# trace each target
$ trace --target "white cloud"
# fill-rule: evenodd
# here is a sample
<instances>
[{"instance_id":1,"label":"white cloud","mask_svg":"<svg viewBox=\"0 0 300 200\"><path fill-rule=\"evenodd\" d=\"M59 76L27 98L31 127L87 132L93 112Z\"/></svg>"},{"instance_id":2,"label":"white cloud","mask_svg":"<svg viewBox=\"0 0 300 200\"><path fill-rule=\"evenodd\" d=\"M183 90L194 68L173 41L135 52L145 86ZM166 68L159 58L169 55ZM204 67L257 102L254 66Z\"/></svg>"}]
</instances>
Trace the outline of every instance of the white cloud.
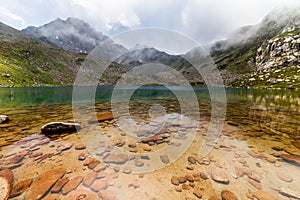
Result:
<instances>
[{"instance_id":1,"label":"white cloud","mask_svg":"<svg viewBox=\"0 0 300 200\"><path fill-rule=\"evenodd\" d=\"M54 0L1 0L0 5L0 21L21 29L29 25L40 26L59 17L64 19L70 16L79 18L86 21L98 30L107 34L115 34L121 31L135 28L152 27L159 27L173 29L182 32L203 43L228 36L234 30L243 25L257 23L274 7L281 4L296 4L299 0L245 0L240 1L234 0L152 0Z\"/></svg>"},{"instance_id":2,"label":"white cloud","mask_svg":"<svg viewBox=\"0 0 300 200\"><path fill-rule=\"evenodd\" d=\"M26 24L25 23L25 21L19 16L13 13L9 10L1 6L0 7L0 18L5 20L6 21L10 21L21 24L22 25Z\"/></svg>"}]
</instances>

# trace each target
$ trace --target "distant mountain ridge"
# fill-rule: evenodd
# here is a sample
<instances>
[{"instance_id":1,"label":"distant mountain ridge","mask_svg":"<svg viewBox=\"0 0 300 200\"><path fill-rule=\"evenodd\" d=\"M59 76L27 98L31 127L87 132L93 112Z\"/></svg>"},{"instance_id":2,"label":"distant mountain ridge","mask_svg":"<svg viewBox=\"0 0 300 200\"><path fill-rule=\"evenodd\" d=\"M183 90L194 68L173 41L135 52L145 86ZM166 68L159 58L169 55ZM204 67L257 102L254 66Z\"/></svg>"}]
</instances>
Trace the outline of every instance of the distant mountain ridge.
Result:
<instances>
[{"instance_id":1,"label":"distant mountain ridge","mask_svg":"<svg viewBox=\"0 0 300 200\"><path fill-rule=\"evenodd\" d=\"M121 45L117 44L110 40L108 36L103 35L102 33L97 31L93 28L87 23L82 20L72 17L70 17L65 20L59 18L49 23L39 27L30 26L22 30L24 32L35 37L52 43L56 45L66 51L70 51L88 54L97 46L103 42L107 43L106 44L105 49L106 51L105 58L110 59L113 54L120 54L127 52L127 49Z\"/></svg>"},{"instance_id":2,"label":"distant mountain ridge","mask_svg":"<svg viewBox=\"0 0 300 200\"><path fill-rule=\"evenodd\" d=\"M75 75L88 53L95 50L95 55L100 55L100 62L111 63L103 77L98 77L96 72L90 71L87 77L93 76L102 85L114 85L123 74L138 66L143 65L151 68L155 63L171 67L181 73L192 85L201 86L206 85L202 77L192 65L185 58L192 56L195 49L183 55L172 55L154 48L140 44L129 50L121 45L114 42L106 36L94 29L84 21L74 18L67 18L66 20L58 19L39 27L27 27L22 32L0 23L0 37L2 60L0 58L0 71L5 81L0 84L9 86L24 85L47 85L70 84L74 81ZM216 42L210 49L210 57L206 54L194 54L204 61L203 65L206 69L213 64L208 60L213 59L223 78L225 86L232 87L277 87L300 88L300 7L294 8L277 8L267 15L259 24L242 27L226 40ZM155 78L162 79L168 75L163 71ZM23 78L18 71L23 71L30 78ZM150 69L142 72L154 72Z\"/></svg>"}]
</instances>

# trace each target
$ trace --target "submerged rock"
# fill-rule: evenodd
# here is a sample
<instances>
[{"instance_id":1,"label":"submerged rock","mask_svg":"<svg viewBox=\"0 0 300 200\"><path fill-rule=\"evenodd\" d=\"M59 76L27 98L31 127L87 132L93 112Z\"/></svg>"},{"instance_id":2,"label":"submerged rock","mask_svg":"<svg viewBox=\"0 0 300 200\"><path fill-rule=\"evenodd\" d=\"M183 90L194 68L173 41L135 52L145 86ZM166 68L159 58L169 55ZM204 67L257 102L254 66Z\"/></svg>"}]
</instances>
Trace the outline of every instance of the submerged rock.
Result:
<instances>
[{"instance_id":1,"label":"submerged rock","mask_svg":"<svg viewBox=\"0 0 300 200\"><path fill-rule=\"evenodd\" d=\"M11 187L8 181L5 177L0 177L0 199L3 200L7 200L9 197L10 192L11 188Z\"/></svg>"},{"instance_id":2,"label":"submerged rock","mask_svg":"<svg viewBox=\"0 0 300 200\"><path fill-rule=\"evenodd\" d=\"M25 195L25 199L28 200L34 200L43 198L45 195L57 181L59 179L65 174L65 170L61 169L55 169L46 172L37 177L33 182Z\"/></svg>"},{"instance_id":3,"label":"submerged rock","mask_svg":"<svg viewBox=\"0 0 300 200\"><path fill-rule=\"evenodd\" d=\"M21 195L24 191L25 192L26 189L29 188L32 182L32 179L29 179L22 181L16 184L13 188L10 195L10 199L11 198Z\"/></svg>"},{"instance_id":4,"label":"submerged rock","mask_svg":"<svg viewBox=\"0 0 300 200\"><path fill-rule=\"evenodd\" d=\"M287 154L283 154L279 156L285 161L293 164L300 165L300 156L293 155Z\"/></svg>"},{"instance_id":5,"label":"submerged rock","mask_svg":"<svg viewBox=\"0 0 300 200\"><path fill-rule=\"evenodd\" d=\"M102 122L108 120L113 120L114 118L113 114L111 113L101 113L103 114L98 114L96 118L91 118L93 119L88 120L88 123L92 124L95 123Z\"/></svg>"},{"instance_id":6,"label":"submerged rock","mask_svg":"<svg viewBox=\"0 0 300 200\"><path fill-rule=\"evenodd\" d=\"M296 191L293 190L287 187L281 187L279 193L287 197L291 198L300 199L300 192Z\"/></svg>"},{"instance_id":7,"label":"submerged rock","mask_svg":"<svg viewBox=\"0 0 300 200\"><path fill-rule=\"evenodd\" d=\"M0 199L3 200L7 200L9 198L10 192L11 191L14 179L13 174L11 170L3 170L1 171L0 172Z\"/></svg>"},{"instance_id":8,"label":"submerged rock","mask_svg":"<svg viewBox=\"0 0 300 200\"><path fill-rule=\"evenodd\" d=\"M99 200L99 197L94 193L86 190L76 189L78 190L74 190L69 193L65 196L64 200Z\"/></svg>"},{"instance_id":9,"label":"submerged rock","mask_svg":"<svg viewBox=\"0 0 300 200\"><path fill-rule=\"evenodd\" d=\"M124 154L116 154L110 153L112 154L109 154L103 158L103 162L107 163L122 164L126 163L128 160L128 156Z\"/></svg>"},{"instance_id":10,"label":"submerged rock","mask_svg":"<svg viewBox=\"0 0 300 200\"><path fill-rule=\"evenodd\" d=\"M253 199L256 198L254 199L263 200L276 200L276 198L274 196L267 192L266 191L262 191L258 190L258 191L251 192L246 196L248 196Z\"/></svg>"},{"instance_id":11,"label":"submerged rock","mask_svg":"<svg viewBox=\"0 0 300 200\"><path fill-rule=\"evenodd\" d=\"M78 177L75 177L70 180L63 186L62 190L62 194L64 194L64 195L68 193L76 188L77 188L78 185L82 182L83 178L80 176L76 176Z\"/></svg>"},{"instance_id":12,"label":"submerged rock","mask_svg":"<svg viewBox=\"0 0 300 200\"><path fill-rule=\"evenodd\" d=\"M222 200L238 200L238 199L234 193L230 191L226 190L223 190L221 193Z\"/></svg>"},{"instance_id":13,"label":"submerged rock","mask_svg":"<svg viewBox=\"0 0 300 200\"><path fill-rule=\"evenodd\" d=\"M98 192L98 194L101 198L103 200L116 200L116 196L115 193L109 190L102 190Z\"/></svg>"},{"instance_id":14,"label":"submerged rock","mask_svg":"<svg viewBox=\"0 0 300 200\"><path fill-rule=\"evenodd\" d=\"M8 116L4 115L0 115L0 124L8 122L9 120Z\"/></svg>"},{"instance_id":15,"label":"submerged rock","mask_svg":"<svg viewBox=\"0 0 300 200\"><path fill-rule=\"evenodd\" d=\"M80 124L76 123L72 123L56 122L52 122L45 125L41 128L41 132L45 134L52 134L63 133L67 133L76 132L76 131L81 129L81 128Z\"/></svg>"},{"instance_id":16,"label":"submerged rock","mask_svg":"<svg viewBox=\"0 0 300 200\"><path fill-rule=\"evenodd\" d=\"M227 176L223 170L217 168L213 168L211 171L211 178L215 181L220 183L227 184L229 183L229 180Z\"/></svg>"}]
</instances>

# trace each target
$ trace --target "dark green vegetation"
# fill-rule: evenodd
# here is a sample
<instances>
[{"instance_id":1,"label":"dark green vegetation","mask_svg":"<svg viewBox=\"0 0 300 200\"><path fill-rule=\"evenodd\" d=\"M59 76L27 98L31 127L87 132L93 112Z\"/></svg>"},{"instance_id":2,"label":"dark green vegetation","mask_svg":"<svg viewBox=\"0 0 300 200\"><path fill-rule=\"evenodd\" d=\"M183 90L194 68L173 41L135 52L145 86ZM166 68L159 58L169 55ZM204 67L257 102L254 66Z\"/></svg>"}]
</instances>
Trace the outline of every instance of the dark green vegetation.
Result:
<instances>
[{"instance_id":1,"label":"dark green vegetation","mask_svg":"<svg viewBox=\"0 0 300 200\"><path fill-rule=\"evenodd\" d=\"M53 45L34 38L1 23L0 26L0 86L30 86L53 85L70 85L73 83L75 75L81 63L84 59L86 55L77 53L67 52L57 48Z\"/></svg>"}]
</instances>

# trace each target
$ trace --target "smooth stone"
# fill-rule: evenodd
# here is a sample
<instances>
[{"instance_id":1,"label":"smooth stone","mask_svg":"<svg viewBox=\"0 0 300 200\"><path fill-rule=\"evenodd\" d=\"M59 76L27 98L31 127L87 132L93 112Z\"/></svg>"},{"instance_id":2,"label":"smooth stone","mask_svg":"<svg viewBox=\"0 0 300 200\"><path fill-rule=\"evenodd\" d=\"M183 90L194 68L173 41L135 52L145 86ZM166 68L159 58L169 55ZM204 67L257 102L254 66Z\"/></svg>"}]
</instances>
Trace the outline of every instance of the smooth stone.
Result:
<instances>
[{"instance_id":1,"label":"smooth stone","mask_svg":"<svg viewBox=\"0 0 300 200\"><path fill-rule=\"evenodd\" d=\"M67 133L76 132L76 131L81 129L81 128L80 124L76 123L72 123L56 122L52 122L47 124L43 126L42 125L41 131L42 133L47 134L63 133Z\"/></svg>"},{"instance_id":2,"label":"smooth stone","mask_svg":"<svg viewBox=\"0 0 300 200\"><path fill-rule=\"evenodd\" d=\"M8 122L9 120L8 116L4 115L0 115L0 124Z\"/></svg>"},{"instance_id":3,"label":"smooth stone","mask_svg":"<svg viewBox=\"0 0 300 200\"><path fill-rule=\"evenodd\" d=\"M93 191L98 192L98 191L107 189L108 185L108 182L105 180L99 179L97 180L96 180L92 183L91 188Z\"/></svg>"},{"instance_id":4,"label":"smooth stone","mask_svg":"<svg viewBox=\"0 0 300 200\"><path fill-rule=\"evenodd\" d=\"M189 162L193 164L196 164L196 161L194 157L193 156L189 156L188 159Z\"/></svg>"},{"instance_id":5,"label":"smooth stone","mask_svg":"<svg viewBox=\"0 0 300 200\"><path fill-rule=\"evenodd\" d=\"M188 184L184 183L183 185L182 183L182 189L185 190L190 190L191 188Z\"/></svg>"},{"instance_id":6,"label":"smooth stone","mask_svg":"<svg viewBox=\"0 0 300 200\"><path fill-rule=\"evenodd\" d=\"M254 187L259 190L262 190L262 185L258 182L252 179L248 179L248 181L247 179L248 183Z\"/></svg>"},{"instance_id":7,"label":"smooth stone","mask_svg":"<svg viewBox=\"0 0 300 200\"><path fill-rule=\"evenodd\" d=\"M197 198L201 199L202 197L202 192L198 190L194 190L193 193Z\"/></svg>"},{"instance_id":8,"label":"smooth stone","mask_svg":"<svg viewBox=\"0 0 300 200\"><path fill-rule=\"evenodd\" d=\"M59 179L65 174L65 170L63 169L53 169L55 170L50 170L38 176L33 182L28 190L25 195L25 199L27 200L31 200L40 199L47 193L56 182Z\"/></svg>"},{"instance_id":9,"label":"smooth stone","mask_svg":"<svg viewBox=\"0 0 300 200\"><path fill-rule=\"evenodd\" d=\"M76 176L78 177L75 177L71 179L63 186L62 190L62 194L66 195L68 193L73 190L77 188L80 183L82 182L83 178L80 176Z\"/></svg>"},{"instance_id":10,"label":"smooth stone","mask_svg":"<svg viewBox=\"0 0 300 200\"><path fill-rule=\"evenodd\" d=\"M200 176L203 180L207 180L208 179L208 175L207 177L206 173L202 172L200 172L199 176L200 174Z\"/></svg>"},{"instance_id":11,"label":"smooth stone","mask_svg":"<svg viewBox=\"0 0 300 200\"><path fill-rule=\"evenodd\" d=\"M179 180L177 176L172 176L171 181L171 182L173 185L177 185L178 187L179 183Z\"/></svg>"},{"instance_id":12,"label":"smooth stone","mask_svg":"<svg viewBox=\"0 0 300 200\"><path fill-rule=\"evenodd\" d=\"M123 169L123 173L128 174L130 174L132 171L130 167L124 167Z\"/></svg>"},{"instance_id":13,"label":"smooth stone","mask_svg":"<svg viewBox=\"0 0 300 200\"><path fill-rule=\"evenodd\" d=\"M56 150L59 152L65 151L71 149L73 147L73 143L63 143L65 144L60 144L62 145L58 146Z\"/></svg>"},{"instance_id":14,"label":"smooth stone","mask_svg":"<svg viewBox=\"0 0 300 200\"><path fill-rule=\"evenodd\" d=\"M25 192L26 189L29 188L32 182L32 179L28 179L17 183L13 188L10 194L10 198L12 198L20 195Z\"/></svg>"},{"instance_id":15,"label":"smooth stone","mask_svg":"<svg viewBox=\"0 0 300 200\"><path fill-rule=\"evenodd\" d=\"M211 178L215 181L219 183L228 184L229 184L229 180L227 176L223 170L217 168L213 168L211 171Z\"/></svg>"},{"instance_id":16,"label":"smooth stone","mask_svg":"<svg viewBox=\"0 0 300 200\"><path fill-rule=\"evenodd\" d=\"M128 145L129 148L136 148L136 146L137 146L135 142L129 142Z\"/></svg>"},{"instance_id":17,"label":"smooth stone","mask_svg":"<svg viewBox=\"0 0 300 200\"><path fill-rule=\"evenodd\" d=\"M98 172L105 170L107 167L107 165L102 163L98 164L93 170L93 171Z\"/></svg>"},{"instance_id":18,"label":"smooth stone","mask_svg":"<svg viewBox=\"0 0 300 200\"><path fill-rule=\"evenodd\" d=\"M100 164L100 161L95 159L93 161L88 164L88 168L92 170L99 164Z\"/></svg>"},{"instance_id":19,"label":"smooth stone","mask_svg":"<svg viewBox=\"0 0 300 200\"><path fill-rule=\"evenodd\" d=\"M52 193L56 193L60 192L62 188L69 180L68 178L62 178L58 180L52 188L51 191Z\"/></svg>"},{"instance_id":20,"label":"smooth stone","mask_svg":"<svg viewBox=\"0 0 300 200\"><path fill-rule=\"evenodd\" d=\"M222 200L238 200L238 199L234 193L230 191L226 190L224 190L221 192L221 196Z\"/></svg>"},{"instance_id":21,"label":"smooth stone","mask_svg":"<svg viewBox=\"0 0 300 200\"><path fill-rule=\"evenodd\" d=\"M75 150L82 150L86 148L84 144L80 143L75 145Z\"/></svg>"},{"instance_id":22,"label":"smooth stone","mask_svg":"<svg viewBox=\"0 0 300 200\"><path fill-rule=\"evenodd\" d=\"M120 164L125 164L128 160L128 156L124 154L114 154L112 153L107 155L103 158L103 162L107 163Z\"/></svg>"},{"instance_id":23,"label":"smooth stone","mask_svg":"<svg viewBox=\"0 0 300 200\"><path fill-rule=\"evenodd\" d=\"M86 174L83 178L83 185L87 187L91 187L90 186L94 181L97 177L97 174L99 173L95 172L90 172Z\"/></svg>"},{"instance_id":24,"label":"smooth stone","mask_svg":"<svg viewBox=\"0 0 300 200\"><path fill-rule=\"evenodd\" d=\"M169 164L170 161L168 155L160 155L160 157L161 161L165 164Z\"/></svg>"},{"instance_id":25,"label":"smooth stone","mask_svg":"<svg viewBox=\"0 0 300 200\"><path fill-rule=\"evenodd\" d=\"M179 178L178 176L179 183L185 183L187 180L185 176L180 176Z\"/></svg>"},{"instance_id":26,"label":"smooth stone","mask_svg":"<svg viewBox=\"0 0 300 200\"><path fill-rule=\"evenodd\" d=\"M143 167L144 166L144 162L140 161L136 161L135 164L135 166L139 167Z\"/></svg>"},{"instance_id":27,"label":"smooth stone","mask_svg":"<svg viewBox=\"0 0 300 200\"><path fill-rule=\"evenodd\" d=\"M98 196L103 200L116 200L116 196L115 193L109 190L101 190L98 192Z\"/></svg>"},{"instance_id":28,"label":"smooth stone","mask_svg":"<svg viewBox=\"0 0 300 200\"><path fill-rule=\"evenodd\" d=\"M97 194L94 193L90 191L78 189L77 189L75 190L74 190L70 192L65 196L64 200L100 200L100 199Z\"/></svg>"},{"instance_id":29,"label":"smooth stone","mask_svg":"<svg viewBox=\"0 0 300 200\"><path fill-rule=\"evenodd\" d=\"M265 191L263 191L257 190L259 191L250 192L249 195L250 197L255 198L258 200L276 200L276 198L272 195L269 193Z\"/></svg>"},{"instance_id":30,"label":"smooth stone","mask_svg":"<svg viewBox=\"0 0 300 200\"><path fill-rule=\"evenodd\" d=\"M288 182L292 182L293 180L294 179L290 176L282 172L278 172L277 175L278 178L283 181Z\"/></svg>"},{"instance_id":31,"label":"smooth stone","mask_svg":"<svg viewBox=\"0 0 300 200\"><path fill-rule=\"evenodd\" d=\"M194 182L194 177L191 175L186 175L186 177L187 181L192 182Z\"/></svg>"}]
</instances>

